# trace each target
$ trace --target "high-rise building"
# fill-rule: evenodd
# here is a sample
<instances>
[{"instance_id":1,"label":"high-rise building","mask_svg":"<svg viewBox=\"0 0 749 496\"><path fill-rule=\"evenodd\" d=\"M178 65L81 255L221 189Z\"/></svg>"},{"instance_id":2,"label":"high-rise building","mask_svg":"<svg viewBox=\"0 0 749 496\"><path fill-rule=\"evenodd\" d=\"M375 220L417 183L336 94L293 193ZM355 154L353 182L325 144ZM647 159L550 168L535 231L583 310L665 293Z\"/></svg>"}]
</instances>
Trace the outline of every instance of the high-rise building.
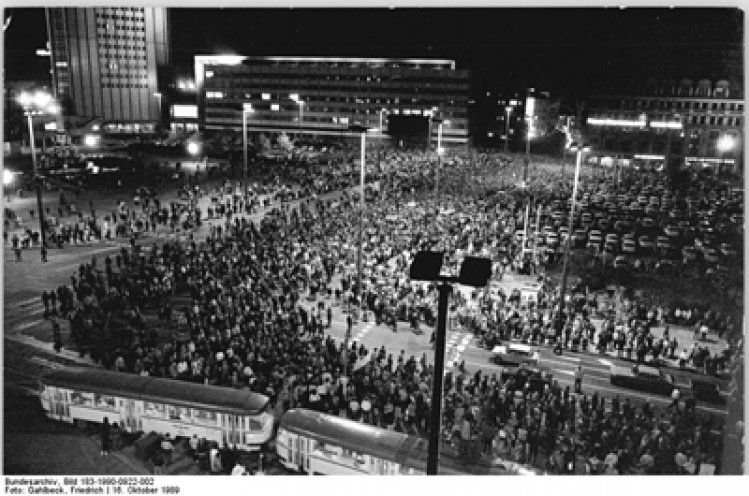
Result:
<instances>
[{"instance_id":1,"label":"high-rise building","mask_svg":"<svg viewBox=\"0 0 749 496\"><path fill-rule=\"evenodd\" d=\"M248 119L248 130L289 132L307 135L320 135L340 133L356 123L372 128L381 128L392 137L413 136L424 141L429 137L432 146L438 141L439 126L434 125L436 118L443 119L441 142L444 146L464 146L469 140L467 108L469 96L469 72L457 68L454 60L332 57L249 57L238 55L196 55L195 60L195 87L197 92L200 126L205 131L242 130L242 105L250 106L254 111Z\"/></svg>"},{"instance_id":2,"label":"high-rise building","mask_svg":"<svg viewBox=\"0 0 749 496\"><path fill-rule=\"evenodd\" d=\"M161 116L161 94L158 75L169 63L170 56L168 15L166 8L120 7L107 6L91 8L47 8L47 26L50 43L53 86L56 97L62 102L68 114L87 120L100 119L105 132L115 134L139 134L153 132Z\"/></svg>"}]
</instances>

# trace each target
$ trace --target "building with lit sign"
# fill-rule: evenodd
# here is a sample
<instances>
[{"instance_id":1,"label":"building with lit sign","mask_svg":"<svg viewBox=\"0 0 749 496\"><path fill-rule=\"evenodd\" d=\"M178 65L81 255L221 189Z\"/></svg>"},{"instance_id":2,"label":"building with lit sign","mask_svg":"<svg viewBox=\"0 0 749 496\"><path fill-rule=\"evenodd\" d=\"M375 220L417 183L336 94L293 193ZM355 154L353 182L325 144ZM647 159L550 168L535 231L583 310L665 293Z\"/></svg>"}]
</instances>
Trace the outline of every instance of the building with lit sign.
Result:
<instances>
[{"instance_id":1,"label":"building with lit sign","mask_svg":"<svg viewBox=\"0 0 749 496\"><path fill-rule=\"evenodd\" d=\"M603 96L590 98L588 102L585 135L592 148L591 158L599 160L605 165L612 165L616 160L623 164L640 163L660 166L666 164L670 167L723 165L729 167L739 166L743 155L744 104L740 88L723 80L714 83L708 80L700 80L696 85L690 79L683 79L680 83L666 86L653 86L639 94Z\"/></svg>"},{"instance_id":2,"label":"building with lit sign","mask_svg":"<svg viewBox=\"0 0 749 496\"><path fill-rule=\"evenodd\" d=\"M169 64L169 22L166 8L152 8L107 6L94 8L46 8L47 26L50 43L54 93L65 107L67 116L83 122L93 119L101 120L104 132L112 134L138 134L154 132L157 124L161 119L161 94L157 75Z\"/></svg>"},{"instance_id":3,"label":"building with lit sign","mask_svg":"<svg viewBox=\"0 0 749 496\"><path fill-rule=\"evenodd\" d=\"M397 134L399 129L424 129L417 131L425 142L430 127L432 143L436 143L438 126L429 123L433 117L443 118L442 142L446 146L464 145L469 141L467 109L469 94L468 71L456 69L455 62L450 60L311 57L260 57L199 55L195 57L195 81L201 129L207 132L228 129L242 131L242 106L253 109L247 119L248 131L282 131L312 135L339 134L355 123L372 128L381 128L387 134Z\"/></svg>"}]
</instances>

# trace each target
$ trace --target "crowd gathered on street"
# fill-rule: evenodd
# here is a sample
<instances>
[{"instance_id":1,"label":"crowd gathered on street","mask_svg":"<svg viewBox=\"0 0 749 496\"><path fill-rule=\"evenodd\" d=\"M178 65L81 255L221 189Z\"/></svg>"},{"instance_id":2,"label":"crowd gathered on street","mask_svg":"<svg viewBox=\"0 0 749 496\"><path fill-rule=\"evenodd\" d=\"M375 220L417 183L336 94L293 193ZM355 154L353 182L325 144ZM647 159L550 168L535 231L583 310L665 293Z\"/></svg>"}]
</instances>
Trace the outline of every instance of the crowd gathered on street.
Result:
<instances>
[{"instance_id":1,"label":"crowd gathered on street","mask_svg":"<svg viewBox=\"0 0 749 496\"><path fill-rule=\"evenodd\" d=\"M466 328L486 347L513 340L609 353L641 363L670 359L708 374L730 373L743 358L740 325L735 315L704 307L666 302L648 304L627 293L606 300L577 284L563 314L559 313L561 293L549 273L562 262L558 252L541 250L531 255L515 233L523 228L527 197L550 211L556 202L566 202L572 191L571 176L552 161L535 163L526 173L522 157L486 152L452 152L444 157L437 173L435 157L422 151L381 150L375 163L367 165L366 212L359 213L357 150L343 150L313 164L258 164L250 180L184 181L176 199L166 200L150 188L138 187L131 198L119 198L110 212L98 212L92 203L84 214L68 195L60 194L58 218L76 214L79 221L50 231L58 246L98 239L129 238L119 252L81 265L69 282L42 294L46 317L52 318L55 348L62 349L61 320L68 320L72 345L109 368L124 372L249 389L266 394L280 411L301 406L416 435L428 434L433 368L429 360L385 347L370 349L350 339L339 343L326 333L336 312L345 312L350 330L353 321L367 319L390 326L395 333L435 325L437 287L408 280L407 273L414 254L422 249L445 251L447 267L455 271L466 254L491 258L495 281L507 274L525 274L539 281L539 294L534 303L491 289L452 293L450 326ZM696 410L694 402L681 402L666 411L584 392L576 394L553 380L541 391L532 391L527 384L480 371L469 375L462 367L448 374L443 421L444 443L533 465L555 473L574 473L582 459L589 471L600 473L695 473L703 463L721 468L725 424ZM620 183L588 166L580 174L586 190L626 188L659 180L652 174L626 174ZM715 354L697 344L687 346L669 333L669 326L690 326L698 337L718 334L729 346ZM362 237L362 283L357 280L358 235ZM151 243L156 231L180 234ZM208 233L203 239L195 234L202 225ZM657 336L650 329L665 326L665 331ZM20 236L6 242L20 247Z\"/></svg>"}]
</instances>

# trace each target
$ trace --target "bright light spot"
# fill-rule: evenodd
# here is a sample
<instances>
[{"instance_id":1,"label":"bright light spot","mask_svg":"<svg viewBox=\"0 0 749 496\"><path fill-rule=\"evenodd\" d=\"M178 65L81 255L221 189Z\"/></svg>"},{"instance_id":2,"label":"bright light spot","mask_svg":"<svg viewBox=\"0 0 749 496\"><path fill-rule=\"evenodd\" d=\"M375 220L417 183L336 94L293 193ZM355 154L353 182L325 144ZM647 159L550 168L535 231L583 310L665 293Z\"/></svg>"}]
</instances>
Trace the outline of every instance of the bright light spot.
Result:
<instances>
[{"instance_id":1,"label":"bright light spot","mask_svg":"<svg viewBox=\"0 0 749 496\"><path fill-rule=\"evenodd\" d=\"M271 111L280 111L280 105L278 104L271 104Z\"/></svg>"},{"instance_id":2,"label":"bright light spot","mask_svg":"<svg viewBox=\"0 0 749 496\"><path fill-rule=\"evenodd\" d=\"M14 174L10 171L4 168L3 173L3 184L6 186L12 183L14 176Z\"/></svg>"},{"instance_id":3,"label":"bright light spot","mask_svg":"<svg viewBox=\"0 0 749 496\"><path fill-rule=\"evenodd\" d=\"M299 94L297 93L291 93L289 96L290 99L296 102L300 101L299 100Z\"/></svg>"},{"instance_id":4,"label":"bright light spot","mask_svg":"<svg viewBox=\"0 0 749 496\"><path fill-rule=\"evenodd\" d=\"M437 154L441 156L444 155L445 149L445 148L440 146L440 147L437 148Z\"/></svg>"},{"instance_id":5,"label":"bright light spot","mask_svg":"<svg viewBox=\"0 0 749 496\"><path fill-rule=\"evenodd\" d=\"M99 131L100 129L100 128L99 124L93 124L92 126L92 130L95 131Z\"/></svg>"},{"instance_id":6,"label":"bright light spot","mask_svg":"<svg viewBox=\"0 0 749 496\"><path fill-rule=\"evenodd\" d=\"M29 107L30 106L32 102L32 98L30 94L25 92L23 92L19 95L18 100L18 102L25 108Z\"/></svg>"},{"instance_id":7,"label":"bright light spot","mask_svg":"<svg viewBox=\"0 0 749 496\"><path fill-rule=\"evenodd\" d=\"M271 99L271 95L268 93L262 93L261 98L263 99L261 100L267 101Z\"/></svg>"},{"instance_id":8,"label":"bright light spot","mask_svg":"<svg viewBox=\"0 0 749 496\"><path fill-rule=\"evenodd\" d=\"M34 97L34 102L37 106L42 108L49 104L52 98L49 94L40 91L35 93Z\"/></svg>"},{"instance_id":9,"label":"bright light spot","mask_svg":"<svg viewBox=\"0 0 749 496\"><path fill-rule=\"evenodd\" d=\"M187 150L189 154L195 156L199 154L200 152L200 146L198 143L194 142L189 142L187 145Z\"/></svg>"},{"instance_id":10,"label":"bright light spot","mask_svg":"<svg viewBox=\"0 0 749 496\"><path fill-rule=\"evenodd\" d=\"M251 103L243 103L243 111L247 113L251 113L254 112L254 108L253 108Z\"/></svg>"},{"instance_id":11,"label":"bright light spot","mask_svg":"<svg viewBox=\"0 0 749 496\"><path fill-rule=\"evenodd\" d=\"M722 135L718 140L717 144L718 150L722 153L729 151L734 148L735 144L735 138L731 135Z\"/></svg>"},{"instance_id":12,"label":"bright light spot","mask_svg":"<svg viewBox=\"0 0 749 496\"><path fill-rule=\"evenodd\" d=\"M48 106L46 110L47 110L48 113L53 114L57 114L61 111L60 106L54 103Z\"/></svg>"},{"instance_id":13,"label":"bright light spot","mask_svg":"<svg viewBox=\"0 0 749 496\"><path fill-rule=\"evenodd\" d=\"M98 145L99 141L99 137L95 135L90 135L90 134L84 136L84 145L88 147L95 147Z\"/></svg>"}]
</instances>

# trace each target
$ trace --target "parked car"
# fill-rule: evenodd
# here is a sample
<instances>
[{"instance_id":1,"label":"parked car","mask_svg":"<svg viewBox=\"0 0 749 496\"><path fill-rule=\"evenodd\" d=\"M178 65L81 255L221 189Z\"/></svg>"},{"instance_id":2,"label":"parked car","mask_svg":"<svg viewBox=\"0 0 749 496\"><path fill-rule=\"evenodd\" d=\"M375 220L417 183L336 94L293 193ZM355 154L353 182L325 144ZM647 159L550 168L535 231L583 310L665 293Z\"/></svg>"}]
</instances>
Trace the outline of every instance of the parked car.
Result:
<instances>
[{"instance_id":1,"label":"parked car","mask_svg":"<svg viewBox=\"0 0 749 496\"><path fill-rule=\"evenodd\" d=\"M672 247L672 245L668 237L664 236L658 236L656 240L656 245L658 249L668 249Z\"/></svg>"},{"instance_id":2,"label":"parked car","mask_svg":"<svg viewBox=\"0 0 749 496\"><path fill-rule=\"evenodd\" d=\"M652 250L655 246L655 245L651 237L646 235L643 235L638 238L638 243L640 247L641 248L645 250Z\"/></svg>"},{"instance_id":3,"label":"parked car","mask_svg":"<svg viewBox=\"0 0 749 496\"><path fill-rule=\"evenodd\" d=\"M703 255L706 262L712 264L717 264L720 260L720 255L717 249L712 247L708 247L703 250Z\"/></svg>"},{"instance_id":4,"label":"parked car","mask_svg":"<svg viewBox=\"0 0 749 496\"><path fill-rule=\"evenodd\" d=\"M527 364L537 366L539 361L539 353L530 346L525 344L515 343L509 343L496 346L492 349L492 360L501 365L511 365L518 366L522 364Z\"/></svg>"},{"instance_id":5,"label":"parked car","mask_svg":"<svg viewBox=\"0 0 749 496\"><path fill-rule=\"evenodd\" d=\"M588 241L586 246L589 248L600 248L602 239L601 231L597 230L591 230L588 235Z\"/></svg>"},{"instance_id":6,"label":"parked car","mask_svg":"<svg viewBox=\"0 0 749 496\"><path fill-rule=\"evenodd\" d=\"M612 365L610 368L610 381L612 385L629 388L656 394L667 395L671 394L675 386L673 375L665 373L660 369L650 366L640 365L624 366Z\"/></svg>"},{"instance_id":7,"label":"parked car","mask_svg":"<svg viewBox=\"0 0 749 496\"><path fill-rule=\"evenodd\" d=\"M723 256L728 257L734 257L738 256L738 251L734 246L729 243L723 242L725 243L721 243L720 248L720 252Z\"/></svg>"},{"instance_id":8,"label":"parked car","mask_svg":"<svg viewBox=\"0 0 749 496\"><path fill-rule=\"evenodd\" d=\"M628 254L632 254L636 253L636 243L634 239L632 238L624 238L622 242L622 252Z\"/></svg>"},{"instance_id":9,"label":"parked car","mask_svg":"<svg viewBox=\"0 0 749 496\"><path fill-rule=\"evenodd\" d=\"M613 265L615 269L625 269L629 267L629 263L626 257L622 255L620 255L615 258Z\"/></svg>"},{"instance_id":10,"label":"parked car","mask_svg":"<svg viewBox=\"0 0 749 496\"><path fill-rule=\"evenodd\" d=\"M672 224L667 224L663 229L664 234L670 238L678 238L680 235L680 230L677 226Z\"/></svg>"},{"instance_id":11,"label":"parked car","mask_svg":"<svg viewBox=\"0 0 749 496\"><path fill-rule=\"evenodd\" d=\"M682 255L684 260L688 262L695 261L698 257L698 253L699 253L697 249L691 246L686 246L682 248Z\"/></svg>"}]
</instances>

